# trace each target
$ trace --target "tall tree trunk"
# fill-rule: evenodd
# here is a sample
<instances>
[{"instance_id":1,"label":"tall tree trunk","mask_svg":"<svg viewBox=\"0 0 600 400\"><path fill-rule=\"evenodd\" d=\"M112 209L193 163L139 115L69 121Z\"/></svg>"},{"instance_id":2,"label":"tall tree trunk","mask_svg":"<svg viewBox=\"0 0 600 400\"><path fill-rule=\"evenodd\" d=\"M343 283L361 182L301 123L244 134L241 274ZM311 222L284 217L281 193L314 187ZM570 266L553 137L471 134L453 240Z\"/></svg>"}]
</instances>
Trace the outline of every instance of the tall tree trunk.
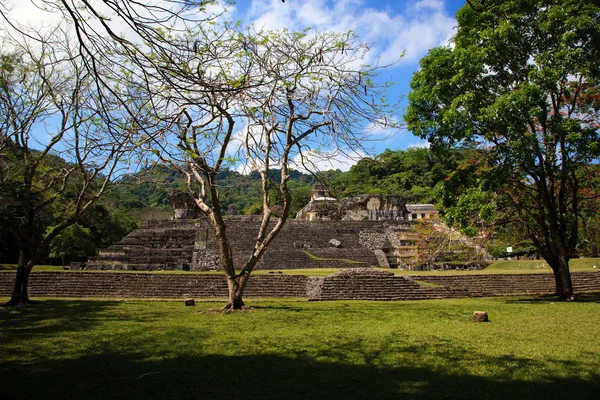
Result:
<instances>
[{"instance_id":1,"label":"tall tree trunk","mask_svg":"<svg viewBox=\"0 0 600 400\"><path fill-rule=\"evenodd\" d=\"M558 275L558 279L561 282L562 290L559 294L561 300L571 301L575 300L571 276L568 263L568 257L560 257L559 262Z\"/></svg>"},{"instance_id":2,"label":"tall tree trunk","mask_svg":"<svg viewBox=\"0 0 600 400\"><path fill-rule=\"evenodd\" d=\"M570 301L575 300L570 271L569 266L569 259L565 256L559 256L552 260L546 260L552 268L554 276L556 289L555 295L558 295L561 300Z\"/></svg>"},{"instance_id":3,"label":"tall tree trunk","mask_svg":"<svg viewBox=\"0 0 600 400\"><path fill-rule=\"evenodd\" d=\"M13 292L11 299L6 305L11 306L23 305L32 303L28 296L28 286L30 274L34 265L36 265L39 260L39 255L36 253L34 254L31 248L29 239L25 239L19 251L19 255L18 264Z\"/></svg>"},{"instance_id":4,"label":"tall tree trunk","mask_svg":"<svg viewBox=\"0 0 600 400\"><path fill-rule=\"evenodd\" d=\"M19 265L17 269L14 287L12 296L9 302L5 304L9 306L14 306L32 303L28 296L28 284L31 268L28 263L25 265Z\"/></svg>"},{"instance_id":5,"label":"tall tree trunk","mask_svg":"<svg viewBox=\"0 0 600 400\"><path fill-rule=\"evenodd\" d=\"M563 287L559 272L558 266L555 266L551 265L551 270L552 268L553 275L555 282L555 295L561 295L563 291Z\"/></svg>"}]
</instances>

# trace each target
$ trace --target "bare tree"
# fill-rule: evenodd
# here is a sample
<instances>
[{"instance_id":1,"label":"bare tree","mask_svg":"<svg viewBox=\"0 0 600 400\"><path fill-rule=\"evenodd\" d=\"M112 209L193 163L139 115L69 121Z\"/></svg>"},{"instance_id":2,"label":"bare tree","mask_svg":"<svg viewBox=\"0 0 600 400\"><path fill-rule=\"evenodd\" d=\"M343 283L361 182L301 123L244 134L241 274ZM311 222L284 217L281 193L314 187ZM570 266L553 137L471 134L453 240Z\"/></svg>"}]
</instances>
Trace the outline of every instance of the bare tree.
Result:
<instances>
[{"instance_id":1,"label":"bare tree","mask_svg":"<svg viewBox=\"0 0 600 400\"><path fill-rule=\"evenodd\" d=\"M153 151L161 159L172 164L185 174L188 186L201 210L209 217L219 244L221 265L226 274L229 288L229 302L225 308L231 310L244 308L243 294L250 275L269 245L281 230L289 216L291 196L288 184L290 168L304 161L309 152L333 150L337 153L360 149L374 126L386 126L392 130L399 128L392 118L394 108L384 103L386 84L378 85L372 80L380 68L363 65L368 48L351 34L325 33L264 32L244 31L226 27L201 30L196 37L181 38L175 47L193 46L195 51L179 53L190 58L171 59L167 62L184 66L184 73L170 80L179 83L173 88L163 82L146 83L145 87L165 126L160 136L156 136ZM224 212L221 208L218 175L226 167L238 166L243 163L262 176L263 207L262 218L251 255L244 265L234 265L233 250L229 242ZM272 168L280 169L279 181L274 184L268 181ZM272 206L279 199L281 218L273 219ZM273 184L280 193L275 200L269 195Z\"/></svg>"},{"instance_id":2,"label":"bare tree","mask_svg":"<svg viewBox=\"0 0 600 400\"><path fill-rule=\"evenodd\" d=\"M75 223L100 196L117 172L123 156L128 150L128 140L134 131L131 127L131 119L120 114L120 109L115 102L109 103L106 95L100 103L94 78L84 66L81 58L71 47L67 33L56 27L50 31L27 31L27 35L14 37L4 36L3 49L10 49L1 55L0 84L0 161L0 190L7 199L3 218L16 235L19 247L18 266L13 295L8 304L15 305L30 302L27 289L30 271L47 255L51 241L66 228Z\"/></svg>"},{"instance_id":3,"label":"bare tree","mask_svg":"<svg viewBox=\"0 0 600 400\"><path fill-rule=\"evenodd\" d=\"M174 72L180 72L180 66L170 62L166 67L164 62L174 49L172 39L174 35L195 31L204 24L215 19L223 13L231 3L229 0L156 0L148 2L142 2L126 0L21 0L30 2L50 15L54 14L73 30L75 47L72 51L82 59L82 64L94 81L100 96L108 96L111 103L115 98L137 123L140 129L144 125L143 121L137 121L137 113L136 109L130 109L129 97L113 85L124 75L138 73L176 85L171 80ZM30 34L29 30L17 21L11 13L10 2L5 1L0 3L0 18L4 20L7 30L15 31L33 40L44 41L46 38ZM178 50L192 52L194 48L181 48Z\"/></svg>"}]
</instances>

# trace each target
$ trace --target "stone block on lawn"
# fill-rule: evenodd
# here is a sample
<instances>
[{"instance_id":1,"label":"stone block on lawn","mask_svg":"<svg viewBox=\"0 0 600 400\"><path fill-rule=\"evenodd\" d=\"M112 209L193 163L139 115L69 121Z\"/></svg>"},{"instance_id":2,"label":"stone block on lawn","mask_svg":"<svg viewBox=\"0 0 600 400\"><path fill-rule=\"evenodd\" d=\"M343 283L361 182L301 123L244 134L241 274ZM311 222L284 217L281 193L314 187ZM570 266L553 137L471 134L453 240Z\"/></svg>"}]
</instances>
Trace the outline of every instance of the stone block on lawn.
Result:
<instances>
[{"instance_id":1,"label":"stone block on lawn","mask_svg":"<svg viewBox=\"0 0 600 400\"><path fill-rule=\"evenodd\" d=\"M195 300L192 298L187 298L189 299L185 299L185 306L195 306Z\"/></svg>"},{"instance_id":2,"label":"stone block on lawn","mask_svg":"<svg viewBox=\"0 0 600 400\"><path fill-rule=\"evenodd\" d=\"M342 246L342 242L336 239L332 239L328 242L331 247L337 248L341 248Z\"/></svg>"},{"instance_id":3,"label":"stone block on lawn","mask_svg":"<svg viewBox=\"0 0 600 400\"><path fill-rule=\"evenodd\" d=\"M476 322L488 322L488 313L483 311L475 311L473 314L473 321Z\"/></svg>"}]
</instances>

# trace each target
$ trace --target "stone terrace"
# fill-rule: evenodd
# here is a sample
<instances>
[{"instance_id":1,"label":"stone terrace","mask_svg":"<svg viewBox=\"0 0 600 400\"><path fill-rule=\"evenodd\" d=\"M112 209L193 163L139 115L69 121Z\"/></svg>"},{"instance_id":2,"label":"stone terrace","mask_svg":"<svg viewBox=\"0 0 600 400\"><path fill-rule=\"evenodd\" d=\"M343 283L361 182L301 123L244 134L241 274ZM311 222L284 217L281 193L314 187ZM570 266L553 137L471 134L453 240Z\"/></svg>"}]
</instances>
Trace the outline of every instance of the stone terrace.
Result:
<instances>
[{"instance_id":1,"label":"stone terrace","mask_svg":"<svg viewBox=\"0 0 600 400\"><path fill-rule=\"evenodd\" d=\"M140 228L133 231L116 244L100 251L98 256L90 258L88 263L89 269L104 270L180 270L189 269L196 236L196 230L193 223L188 220L149 220L144 222Z\"/></svg>"},{"instance_id":2,"label":"stone terrace","mask_svg":"<svg viewBox=\"0 0 600 400\"><path fill-rule=\"evenodd\" d=\"M391 272L376 270L344 270L327 277L308 277L300 275L267 274L253 276L249 281L246 292L246 297L301 297L313 300L406 300L469 297L527 295L546 295L554 292L552 274L486 275L480 274L448 276L394 276ZM125 272L121 273L99 272L33 272L30 279L30 294L34 297L99 297L122 298L182 298L186 297L207 298L223 298L228 295L224 275L188 274L158 274ZM600 273L590 272L574 272L572 277L576 293L591 292L600 292ZM0 296L10 296L15 274L3 271L0 275ZM420 281L432 283L436 286L419 286Z\"/></svg>"},{"instance_id":3,"label":"stone terrace","mask_svg":"<svg viewBox=\"0 0 600 400\"><path fill-rule=\"evenodd\" d=\"M377 248L389 254L394 254L394 247L387 236L386 229L397 224L375 221L305 221L289 220L271 245L259 263L257 268L268 269L312 268L349 268L379 266L380 262L373 251ZM101 251L97 257L91 257L86 269L132 270L218 270L217 243L212 229L205 220L197 220L164 220L146 221L141 228L131 233L115 245ZM239 269L249 257L254 246L260 220L254 217L234 217L227 220L227 229L234 252L234 263ZM330 244L332 238L339 242L339 248Z\"/></svg>"},{"instance_id":4,"label":"stone terrace","mask_svg":"<svg viewBox=\"0 0 600 400\"><path fill-rule=\"evenodd\" d=\"M183 274L119 273L87 272L33 272L30 278L29 290L30 296L51 297L94 297L117 298L159 298L163 299L191 297L204 298L220 298L227 297L227 283L224 275ZM288 275L270 274L253 276L248 283L246 290L246 297L306 297L306 289L307 277L299 275ZM15 275L11 273L0 273L0 295L10 297Z\"/></svg>"},{"instance_id":5,"label":"stone terrace","mask_svg":"<svg viewBox=\"0 0 600 400\"><path fill-rule=\"evenodd\" d=\"M468 292L462 289L449 289L442 287L422 287L410 277L404 276L396 276L391 272L379 270L361 270L342 270L332 275L313 282L308 294L309 300L404 300L433 299L463 297L468 297Z\"/></svg>"},{"instance_id":6,"label":"stone terrace","mask_svg":"<svg viewBox=\"0 0 600 400\"><path fill-rule=\"evenodd\" d=\"M426 276L414 277L415 279L447 288L451 290L465 290L469 297L478 297L524 295L536 295L553 293L555 288L554 278L552 274L504 274L488 275L479 274L475 275L435 276ZM573 287L575 292L583 292L596 291L600 290L600 273L590 272L571 272Z\"/></svg>"}]
</instances>

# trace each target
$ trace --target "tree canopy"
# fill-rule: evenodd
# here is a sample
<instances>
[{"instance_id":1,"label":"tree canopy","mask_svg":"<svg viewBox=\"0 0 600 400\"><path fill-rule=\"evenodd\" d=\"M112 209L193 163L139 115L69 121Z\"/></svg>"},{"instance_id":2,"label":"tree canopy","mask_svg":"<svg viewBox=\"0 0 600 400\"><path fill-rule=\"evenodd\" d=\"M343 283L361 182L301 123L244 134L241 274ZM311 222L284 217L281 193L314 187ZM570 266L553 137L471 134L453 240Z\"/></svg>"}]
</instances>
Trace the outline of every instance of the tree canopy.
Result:
<instances>
[{"instance_id":1,"label":"tree canopy","mask_svg":"<svg viewBox=\"0 0 600 400\"><path fill-rule=\"evenodd\" d=\"M439 195L439 185L457 166L462 157L462 152L448 152L441 156L425 148L408 148L410 149L393 151L388 149L378 155L361 159L346 173L340 174L331 179L331 187L335 194L340 197L356 194L395 194L403 196L409 203L436 203L440 200Z\"/></svg>"},{"instance_id":2,"label":"tree canopy","mask_svg":"<svg viewBox=\"0 0 600 400\"><path fill-rule=\"evenodd\" d=\"M471 144L485 149L480 158L473 159L477 175L472 182L487 191L493 191L502 197L502 207L512 212L512 221L519 223L555 272L557 291L564 298L572 298L572 287L567 260L574 255L578 236L580 212L583 203L595 197L598 193L582 193L585 182L598 171L594 166L600 158L599 124L600 98L598 94L600 79L599 57L600 47L600 7L593 2L520 0L508 2L497 0L485 2L485 7L464 6L457 14L458 28L453 45L433 49L421 61L421 69L413 75L408 109L405 118L410 130L431 142L435 148Z\"/></svg>"},{"instance_id":3,"label":"tree canopy","mask_svg":"<svg viewBox=\"0 0 600 400\"><path fill-rule=\"evenodd\" d=\"M48 30L19 32L14 37L7 33L2 38L7 51L0 54L0 190L2 219L10 231L19 251L17 277L11 304L28 303L27 288L28 277L32 268L48 254L51 242L67 228L75 223L98 199L119 167L130 147L131 131L120 109L108 92L100 99L97 86L84 67L82 59L74 54L67 32L56 27ZM101 123L110 120L111 125Z\"/></svg>"}]
</instances>

